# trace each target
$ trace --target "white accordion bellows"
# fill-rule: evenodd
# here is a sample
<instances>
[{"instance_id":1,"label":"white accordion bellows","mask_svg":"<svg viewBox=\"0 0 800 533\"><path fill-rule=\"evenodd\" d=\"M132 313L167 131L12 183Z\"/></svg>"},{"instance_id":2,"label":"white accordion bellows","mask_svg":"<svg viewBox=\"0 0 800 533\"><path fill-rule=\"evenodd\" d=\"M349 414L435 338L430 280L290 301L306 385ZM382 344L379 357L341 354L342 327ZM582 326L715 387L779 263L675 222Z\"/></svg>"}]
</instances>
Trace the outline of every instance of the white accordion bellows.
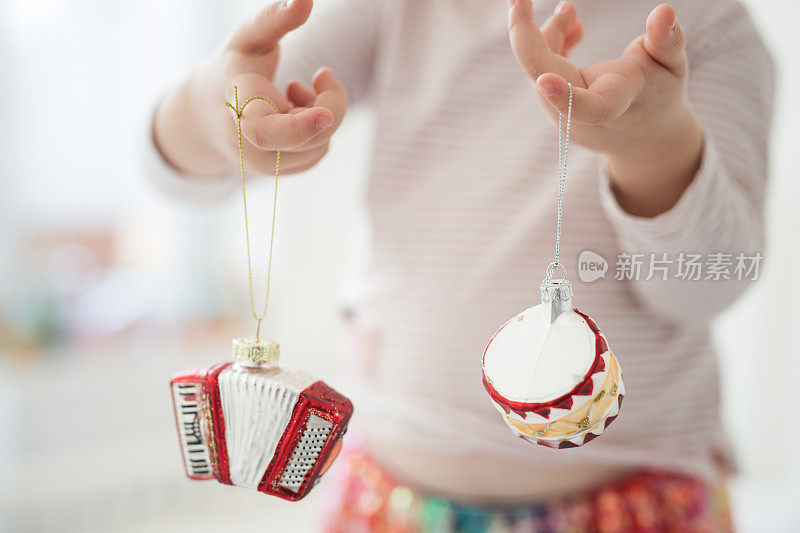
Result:
<instances>
[{"instance_id":1,"label":"white accordion bellows","mask_svg":"<svg viewBox=\"0 0 800 533\"><path fill-rule=\"evenodd\" d=\"M280 370L272 373L271 379L263 379L263 371L237 365L232 365L220 373L218 381L225 424L225 436L228 443L228 453L231 482L235 485L251 488L257 488L289 422L292 411L300 392L314 381L314 377L302 372L290 373ZM291 459L288 468L293 468Z\"/></svg>"}]
</instances>

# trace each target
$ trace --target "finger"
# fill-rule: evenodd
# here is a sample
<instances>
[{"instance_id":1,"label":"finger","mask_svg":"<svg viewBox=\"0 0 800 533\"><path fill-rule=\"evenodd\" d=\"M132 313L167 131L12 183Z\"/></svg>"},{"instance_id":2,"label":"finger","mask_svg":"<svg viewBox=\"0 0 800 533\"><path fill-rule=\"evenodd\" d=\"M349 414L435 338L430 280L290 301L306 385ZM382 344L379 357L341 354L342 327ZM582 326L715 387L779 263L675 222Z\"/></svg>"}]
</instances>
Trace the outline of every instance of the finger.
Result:
<instances>
[{"instance_id":1,"label":"finger","mask_svg":"<svg viewBox=\"0 0 800 533\"><path fill-rule=\"evenodd\" d=\"M327 153L329 149L329 143L325 143L317 147L299 152L283 152L281 159L281 169L289 173L294 173L303 171L312 167L320 161Z\"/></svg>"},{"instance_id":2,"label":"finger","mask_svg":"<svg viewBox=\"0 0 800 533\"><path fill-rule=\"evenodd\" d=\"M308 107L312 106L316 97L316 93L311 89L306 86L299 80L292 80L287 87L287 96L293 105L303 107Z\"/></svg>"},{"instance_id":3,"label":"finger","mask_svg":"<svg viewBox=\"0 0 800 533\"><path fill-rule=\"evenodd\" d=\"M642 84L635 80L631 80L619 74L606 74L597 78L588 89L573 86L573 97L572 120L578 123L594 125L601 125L612 121L620 117L629 107L641 90ZM550 73L540 76L537 80L537 87L545 99L560 113L566 116L569 109L569 87L567 81L557 74Z\"/></svg>"},{"instance_id":4,"label":"finger","mask_svg":"<svg viewBox=\"0 0 800 533\"><path fill-rule=\"evenodd\" d=\"M306 143L295 148L292 150L300 152L320 147L328 143L330 139L341 123L346 112L348 97L347 91L329 68L322 68L316 72L312 82L316 93L314 105L328 109L334 115L333 124L322 133Z\"/></svg>"},{"instance_id":5,"label":"finger","mask_svg":"<svg viewBox=\"0 0 800 533\"><path fill-rule=\"evenodd\" d=\"M348 100L348 95L347 91L329 68L322 68L316 72L312 81L314 89L317 93L315 104L319 106L323 106L332 111L336 120L334 127L338 127L344 116L347 108Z\"/></svg>"},{"instance_id":6,"label":"finger","mask_svg":"<svg viewBox=\"0 0 800 533\"><path fill-rule=\"evenodd\" d=\"M272 50L283 36L290 31L299 27L307 20L312 8L313 0L286 0L278 2L274 2L260 12L250 21L242 26L234 35L229 43L229 47L243 53L252 54L261 54Z\"/></svg>"},{"instance_id":7,"label":"finger","mask_svg":"<svg viewBox=\"0 0 800 533\"><path fill-rule=\"evenodd\" d=\"M243 114L242 127L243 136L256 147L262 150L292 150L307 143L324 131L333 123L333 117L330 111L321 107L315 107L295 113L271 114L263 115L251 114L249 106Z\"/></svg>"},{"instance_id":8,"label":"finger","mask_svg":"<svg viewBox=\"0 0 800 533\"><path fill-rule=\"evenodd\" d=\"M235 77L227 95L229 103L235 104L237 94L239 110L251 97L262 97L267 99L282 113L288 111L290 107L288 99L276 88L268 77L255 73L247 73ZM260 99L247 103L247 110L251 112L251 116L258 113L264 115L273 113L275 109L268 103Z\"/></svg>"},{"instance_id":9,"label":"finger","mask_svg":"<svg viewBox=\"0 0 800 533\"><path fill-rule=\"evenodd\" d=\"M646 25L646 35L644 41L644 47L648 54L657 62L669 70L679 75L685 73L687 61L685 50L685 37L681 28L678 24L674 9L665 3L656 7L649 15Z\"/></svg>"},{"instance_id":10,"label":"finger","mask_svg":"<svg viewBox=\"0 0 800 533\"><path fill-rule=\"evenodd\" d=\"M328 149L327 144L314 150L310 150L306 152L298 152L294 153L290 152L282 151L280 159L280 170L282 175L295 173L308 168L320 160L326 153ZM249 145L245 147L245 155L247 163L247 168L252 170L257 173L268 175L274 174L275 166L275 152L260 150Z\"/></svg>"},{"instance_id":11,"label":"finger","mask_svg":"<svg viewBox=\"0 0 800 533\"><path fill-rule=\"evenodd\" d=\"M316 91L313 105L324 107L332 112L334 117L334 123L322 133L309 141L291 150L293 152L301 153L328 145L332 136L342 122L346 111L348 95L346 90L328 68L322 68L316 72L312 82Z\"/></svg>"},{"instance_id":12,"label":"finger","mask_svg":"<svg viewBox=\"0 0 800 533\"><path fill-rule=\"evenodd\" d=\"M584 29L583 24L579 21L574 28L571 33L566 36L564 44L564 53L561 55L567 56L571 51L582 39L584 35Z\"/></svg>"},{"instance_id":13,"label":"finger","mask_svg":"<svg viewBox=\"0 0 800 533\"><path fill-rule=\"evenodd\" d=\"M510 6L508 17L508 29L512 50L517 60L534 80L543 73L554 69L550 68L554 54L548 45L541 31L535 23L531 0L509 0Z\"/></svg>"},{"instance_id":14,"label":"finger","mask_svg":"<svg viewBox=\"0 0 800 533\"><path fill-rule=\"evenodd\" d=\"M567 37L571 34L578 23L579 24L576 6L571 2L560 2L554 11L553 15L550 16L541 29L542 34L550 49L554 52L560 55L565 55L565 45Z\"/></svg>"}]
</instances>

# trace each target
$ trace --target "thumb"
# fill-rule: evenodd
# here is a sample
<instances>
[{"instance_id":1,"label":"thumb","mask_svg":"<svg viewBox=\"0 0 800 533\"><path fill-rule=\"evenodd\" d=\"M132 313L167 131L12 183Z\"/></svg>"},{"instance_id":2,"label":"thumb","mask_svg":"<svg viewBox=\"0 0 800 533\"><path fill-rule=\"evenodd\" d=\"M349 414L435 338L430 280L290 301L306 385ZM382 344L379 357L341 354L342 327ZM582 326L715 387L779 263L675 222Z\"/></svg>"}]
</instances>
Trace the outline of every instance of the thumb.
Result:
<instances>
[{"instance_id":1,"label":"thumb","mask_svg":"<svg viewBox=\"0 0 800 533\"><path fill-rule=\"evenodd\" d=\"M648 54L658 63L675 74L683 77L686 71L687 61L685 50L685 37L681 28L678 24L674 9L666 4L661 4L652 11L647 20L644 47Z\"/></svg>"},{"instance_id":2,"label":"thumb","mask_svg":"<svg viewBox=\"0 0 800 533\"><path fill-rule=\"evenodd\" d=\"M243 25L234 35L228 45L231 49L248 54L262 54L268 52L277 46L278 42L286 33L299 27L308 19L313 5L313 0L284 0L273 3L261 11L251 20Z\"/></svg>"}]
</instances>

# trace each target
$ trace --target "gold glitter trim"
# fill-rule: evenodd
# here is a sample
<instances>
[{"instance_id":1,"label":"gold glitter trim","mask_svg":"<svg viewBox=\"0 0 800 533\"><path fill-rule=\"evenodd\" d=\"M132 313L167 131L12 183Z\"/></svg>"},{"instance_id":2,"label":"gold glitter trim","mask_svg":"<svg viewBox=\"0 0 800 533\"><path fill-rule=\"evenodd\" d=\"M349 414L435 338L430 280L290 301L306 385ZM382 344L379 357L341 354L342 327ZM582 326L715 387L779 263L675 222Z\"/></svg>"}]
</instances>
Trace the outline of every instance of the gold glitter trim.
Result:
<instances>
[{"instance_id":1,"label":"gold glitter trim","mask_svg":"<svg viewBox=\"0 0 800 533\"><path fill-rule=\"evenodd\" d=\"M605 395L606 391L604 390L605 389L601 390L595 398L594 397L593 403L598 403Z\"/></svg>"}]
</instances>

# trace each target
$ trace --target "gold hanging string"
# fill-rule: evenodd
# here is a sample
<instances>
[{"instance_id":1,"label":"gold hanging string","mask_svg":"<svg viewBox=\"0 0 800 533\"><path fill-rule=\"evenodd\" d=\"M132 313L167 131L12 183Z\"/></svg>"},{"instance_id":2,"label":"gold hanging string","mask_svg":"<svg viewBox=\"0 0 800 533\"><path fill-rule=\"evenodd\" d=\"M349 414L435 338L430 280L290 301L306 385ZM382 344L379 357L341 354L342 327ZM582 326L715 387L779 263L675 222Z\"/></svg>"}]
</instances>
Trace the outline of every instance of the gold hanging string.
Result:
<instances>
[{"instance_id":1,"label":"gold hanging string","mask_svg":"<svg viewBox=\"0 0 800 533\"><path fill-rule=\"evenodd\" d=\"M261 324L267 313L270 290L271 267L275 228L278 182L281 150L276 151L272 220L269 245L266 287L266 292L263 311L260 315L256 310L255 304L251 256L246 194L245 165L244 161L242 135L242 115L245 108L249 103L255 100L262 100L269 104L277 115L279 112L278 107L265 97L255 96L249 98L239 108L238 87L234 85L234 106L229 102L225 102L236 114L238 144L240 163L246 240L251 312L257 323L256 342L260 342L260 332Z\"/></svg>"}]
</instances>

